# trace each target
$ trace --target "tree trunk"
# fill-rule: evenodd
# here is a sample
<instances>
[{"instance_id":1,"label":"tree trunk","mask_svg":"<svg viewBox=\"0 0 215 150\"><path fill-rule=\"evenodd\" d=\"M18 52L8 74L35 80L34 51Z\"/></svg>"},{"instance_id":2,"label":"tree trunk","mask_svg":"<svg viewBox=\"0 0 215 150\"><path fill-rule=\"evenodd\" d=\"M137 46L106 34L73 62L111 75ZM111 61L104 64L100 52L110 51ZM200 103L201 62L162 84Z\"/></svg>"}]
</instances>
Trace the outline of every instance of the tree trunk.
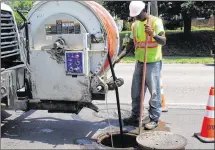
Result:
<instances>
[{"instance_id":1,"label":"tree trunk","mask_svg":"<svg viewBox=\"0 0 215 150\"><path fill-rule=\"evenodd\" d=\"M190 36L191 34L191 18L188 14L184 13L183 15L184 27L184 32L185 36Z\"/></svg>"}]
</instances>

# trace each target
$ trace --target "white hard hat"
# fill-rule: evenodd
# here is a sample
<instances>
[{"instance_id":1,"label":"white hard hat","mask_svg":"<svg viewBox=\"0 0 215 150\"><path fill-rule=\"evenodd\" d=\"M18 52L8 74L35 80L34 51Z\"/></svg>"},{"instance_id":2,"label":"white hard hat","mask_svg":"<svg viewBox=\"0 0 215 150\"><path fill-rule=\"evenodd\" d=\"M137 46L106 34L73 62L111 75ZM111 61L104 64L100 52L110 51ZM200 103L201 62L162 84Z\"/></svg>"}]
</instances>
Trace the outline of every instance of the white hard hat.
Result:
<instances>
[{"instance_id":1,"label":"white hard hat","mask_svg":"<svg viewBox=\"0 0 215 150\"><path fill-rule=\"evenodd\" d=\"M130 16L133 17L138 16L141 12L144 8L145 10L145 3L141 1L131 1L130 6L129 4Z\"/></svg>"}]
</instances>

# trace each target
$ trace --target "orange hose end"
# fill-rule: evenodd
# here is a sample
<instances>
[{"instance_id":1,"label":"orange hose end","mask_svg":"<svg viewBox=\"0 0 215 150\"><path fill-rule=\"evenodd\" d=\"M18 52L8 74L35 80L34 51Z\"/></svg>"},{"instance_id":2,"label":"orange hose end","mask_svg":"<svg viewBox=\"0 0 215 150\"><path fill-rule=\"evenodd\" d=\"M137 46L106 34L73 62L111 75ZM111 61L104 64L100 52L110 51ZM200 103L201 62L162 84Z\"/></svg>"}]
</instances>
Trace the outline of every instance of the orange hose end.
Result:
<instances>
[{"instance_id":1,"label":"orange hose end","mask_svg":"<svg viewBox=\"0 0 215 150\"><path fill-rule=\"evenodd\" d=\"M107 46L107 48L108 50L112 61L114 54L119 50L117 49L118 43L118 38L116 38L120 35L117 35L116 31L116 27L114 23L110 21L114 20L112 18L105 9L104 7L99 4L93 1L85 1L85 3L86 3L94 10L101 20L104 26L107 33L108 48ZM101 72L106 70L109 66L109 63L107 58L104 65L104 70L101 70Z\"/></svg>"}]
</instances>

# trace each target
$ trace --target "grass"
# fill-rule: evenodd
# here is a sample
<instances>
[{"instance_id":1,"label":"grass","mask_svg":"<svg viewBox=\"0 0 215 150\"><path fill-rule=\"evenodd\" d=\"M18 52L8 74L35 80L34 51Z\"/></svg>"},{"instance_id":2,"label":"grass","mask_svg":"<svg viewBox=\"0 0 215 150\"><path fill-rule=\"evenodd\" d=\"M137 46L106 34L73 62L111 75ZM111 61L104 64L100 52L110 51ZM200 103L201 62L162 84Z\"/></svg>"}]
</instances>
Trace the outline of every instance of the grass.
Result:
<instances>
[{"instance_id":1,"label":"grass","mask_svg":"<svg viewBox=\"0 0 215 150\"><path fill-rule=\"evenodd\" d=\"M191 31L213 31L214 29L214 27L204 27L192 26L191 29ZM182 27L182 31L180 28L175 29L177 30L164 30L167 32L184 32Z\"/></svg>"},{"instance_id":2,"label":"grass","mask_svg":"<svg viewBox=\"0 0 215 150\"><path fill-rule=\"evenodd\" d=\"M211 57L164 57L163 60L164 63L169 64L175 64L173 63L182 64L210 64L214 63L214 59ZM133 63L135 62L135 58L133 57L124 57L121 62L126 63Z\"/></svg>"},{"instance_id":3,"label":"grass","mask_svg":"<svg viewBox=\"0 0 215 150\"><path fill-rule=\"evenodd\" d=\"M202 27L192 26L191 29L193 31L200 31L211 30L209 31L214 30L214 27Z\"/></svg>"},{"instance_id":4,"label":"grass","mask_svg":"<svg viewBox=\"0 0 215 150\"><path fill-rule=\"evenodd\" d=\"M204 27L192 26L191 29L191 31L213 31L215 27ZM181 28L177 28L176 30L164 30L167 32L184 32L182 27L182 31ZM127 33L131 34L130 33L130 31L122 31L121 34L123 34L123 35Z\"/></svg>"}]
</instances>

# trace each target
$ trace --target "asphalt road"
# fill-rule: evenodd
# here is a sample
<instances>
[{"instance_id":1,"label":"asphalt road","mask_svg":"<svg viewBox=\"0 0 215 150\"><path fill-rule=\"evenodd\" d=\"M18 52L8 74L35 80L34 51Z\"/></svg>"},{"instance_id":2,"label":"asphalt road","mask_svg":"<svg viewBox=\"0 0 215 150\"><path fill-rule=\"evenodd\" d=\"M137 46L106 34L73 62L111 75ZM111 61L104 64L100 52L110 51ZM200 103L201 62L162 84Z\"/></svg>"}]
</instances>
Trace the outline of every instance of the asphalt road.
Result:
<instances>
[{"instance_id":1,"label":"asphalt road","mask_svg":"<svg viewBox=\"0 0 215 150\"><path fill-rule=\"evenodd\" d=\"M210 87L214 85L214 65L192 64L164 64L162 71L162 77L164 89L164 94L166 103L169 108L181 108L204 109L208 99ZM131 104L131 90L132 76L134 69L135 64L131 63L120 63L115 66L115 70L117 78L123 78L125 82L123 86L119 88L120 103L125 104ZM112 91L108 93L108 103L116 103L115 93L116 92ZM148 105L148 101L150 97L148 90L145 99L145 105Z\"/></svg>"},{"instance_id":2,"label":"asphalt road","mask_svg":"<svg viewBox=\"0 0 215 150\"><path fill-rule=\"evenodd\" d=\"M71 114L49 113L46 111L30 111L25 113L18 111L8 111L7 117L9 116L1 125L1 148L4 149L54 149L52 148L61 149L88 149L98 147L94 140L96 140L101 133L109 132L107 114L96 114L88 109L83 109L79 115ZM168 131L182 135L187 139L187 144L186 149L213 149L214 143L205 144L193 137L193 134L201 132L201 126L205 111L205 106L207 102L209 90L214 83L214 66L196 65L164 65L162 74L163 78L164 91L167 104L170 107L169 112L162 114L159 127L155 130L164 131ZM134 64L118 64L115 69L118 77L124 78L125 84L119 89L123 117L128 116L130 108L131 99L130 98L130 91L132 75L134 68ZM113 126L113 130L119 131L116 113L116 109L112 110L111 107L115 108L117 104L114 104L108 107L110 112L109 117L112 117L109 123ZM116 103L115 94L112 90L108 95L107 99L108 103ZM123 127L130 132L137 132L136 128L132 127ZM150 95L147 93L145 103L146 105ZM100 109L105 109L105 105L98 105ZM190 108L188 109L175 109L175 107L182 108ZM190 109L191 108L203 108L200 110ZM85 144L81 146L77 144ZM94 102L97 103L104 103L102 102Z\"/></svg>"},{"instance_id":3,"label":"asphalt road","mask_svg":"<svg viewBox=\"0 0 215 150\"><path fill-rule=\"evenodd\" d=\"M18 111L7 111L12 115L2 123L1 132L1 149L97 149L108 149L96 143L96 141L102 134L117 131L119 131L119 126L117 118L117 114L116 105L109 105L108 108L110 121L108 122L107 117L106 105L98 105L100 109L100 113L96 113L89 109L85 108L77 115L73 114L53 113L47 113L47 111L30 111L25 113ZM186 140L186 149L213 149L215 143L203 143L194 137L193 138L194 133L199 133L201 129L202 121L205 111L203 110L177 109L169 109L169 112L165 113L162 113L160 120L159 125L154 131L162 131L169 132L183 136ZM130 105L121 105L122 118L130 114ZM124 130L125 130L131 133L137 134L138 132L137 128L129 126L124 126ZM112 128L108 128L109 126L109 122ZM142 133L146 132L145 129ZM151 133L152 131L146 131ZM164 142L168 143L167 141Z\"/></svg>"}]
</instances>

